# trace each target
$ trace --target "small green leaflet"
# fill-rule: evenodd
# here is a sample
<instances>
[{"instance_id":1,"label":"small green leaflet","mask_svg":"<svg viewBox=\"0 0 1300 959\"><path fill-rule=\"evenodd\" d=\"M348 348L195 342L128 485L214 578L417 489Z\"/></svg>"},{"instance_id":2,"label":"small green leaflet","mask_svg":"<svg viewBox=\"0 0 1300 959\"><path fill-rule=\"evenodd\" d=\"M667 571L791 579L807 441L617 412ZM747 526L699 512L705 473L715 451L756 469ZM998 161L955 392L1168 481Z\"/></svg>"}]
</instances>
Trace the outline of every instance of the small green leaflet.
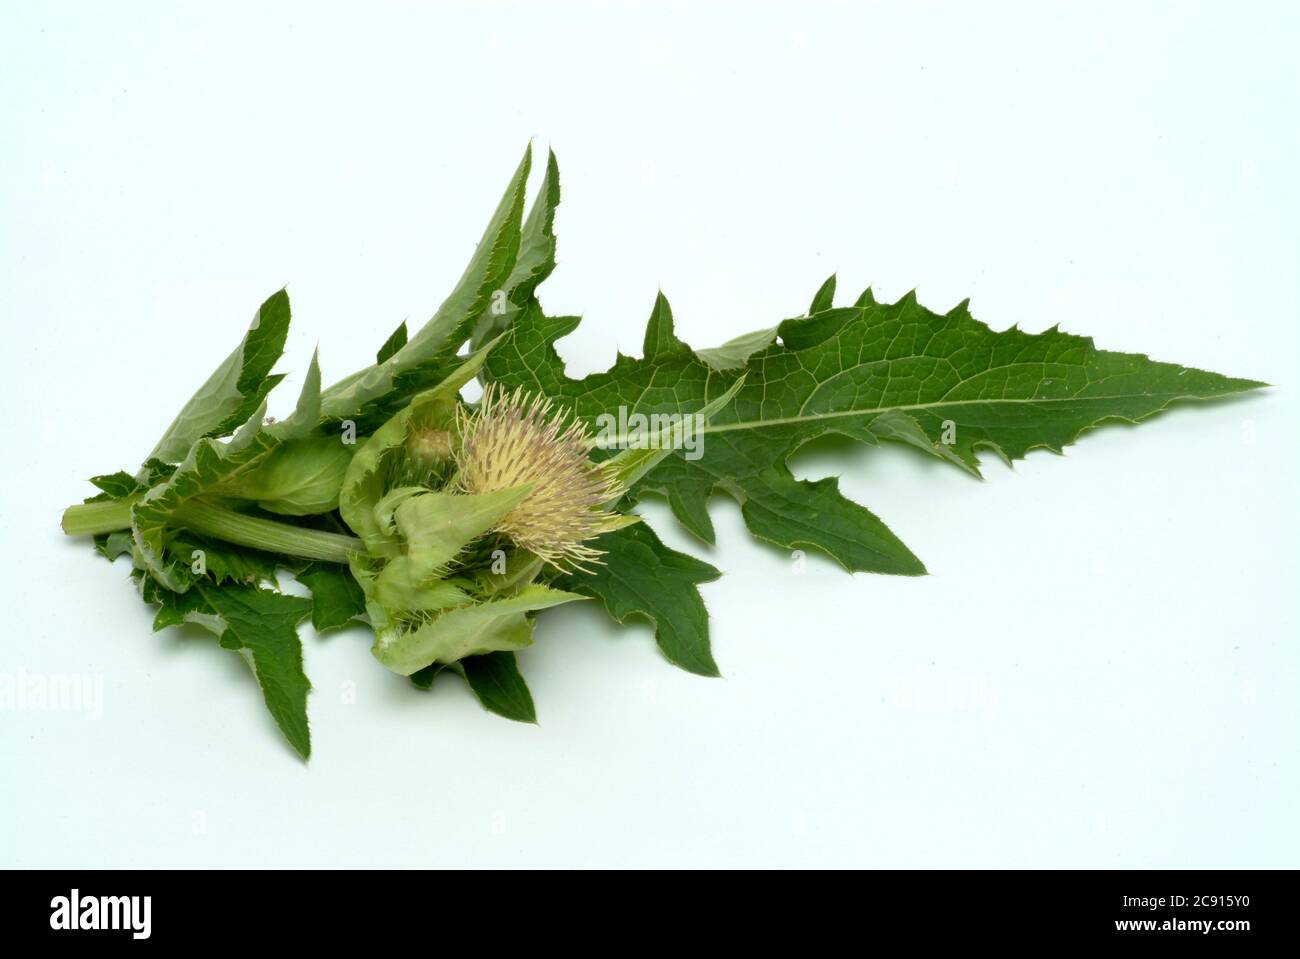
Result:
<instances>
[{"instance_id":1,"label":"small green leaflet","mask_svg":"<svg viewBox=\"0 0 1300 959\"><path fill-rule=\"evenodd\" d=\"M620 356L612 369L576 381L567 377L553 343L577 327L577 317L547 317L537 308L527 309L487 362L489 378L541 391L572 406L589 423L622 407L631 414L687 413L726 390L742 371L748 378L735 397L704 426L703 456L693 461L675 451L641 482L636 490L664 493L678 521L706 542L714 540L706 499L717 489L734 496L753 535L786 548L812 547L827 552L849 570L919 575L925 567L873 513L841 496L835 479L796 481L784 462L803 444L830 431L873 445L884 439L903 441L971 472L978 472L977 452L982 446L1012 460L1039 446L1058 451L1085 430L1111 419L1139 422L1179 400L1216 398L1259 388L1265 384L1149 360L1143 355L1097 351L1091 340L1052 329L1034 336L1015 329L997 333L971 316L965 301L944 315L925 310L911 293L895 304L877 304L868 291L850 308L829 308L779 325L779 340L752 353L742 367L716 369L675 336L668 304L660 296L646 330L643 360ZM813 301L818 306L829 304L829 283Z\"/></svg>"},{"instance_id":2,"label":"small green leaflet","mask_svg":"<svg viewBox=\"0 0 1300 959\"><path fill-rule=\"evenodd\" d=\"M516 653L503 651L463 659L452 667L464 677L474 694L486 709L506 718L521 722L536 723L535 707L529 690L518 668Z\"/></svg>"},{"instance_id":3,"label":"small green leaflet","mask_svg":"<svg viewBox=\"0 0 1300 959\"><path fill-rule=\"evenodd\" d=\"M85 499L86 503L130 500L143 495L149 488L170 476L175 470L175 466L151 458L142 465L140 478L134 477L124 471L93 477L89 481L102 491Z\"/></svg>"},{"instance_id":4,"label":"small green leaflet","mask_svg":"<svg viewBox=\"0 0 1300 959\"><path fill-rule=\"evenodd\" d=\"M381 347L376 356L376 364L383 364L408 342L408 329L404 320L394 331Z\"/></svg>"},{"instance_id":5,"label":"small green leaflet","mask_svg":"<svg viewBox=\"0 0 1300 959\"><path fill-rule=\"evenodd\" d=\"M85 503L132 500L143 496L152 484L160 481L170 475L175 468L151 458L143 465L141 481L124 471L93 477L89 481L102 491L86 499ZM95 535L93 541L95 550L112 562L121 555L130 555L135 547L131 530L124 529Z\"/></svg>"},{"instance_id":6,"label":"small green leaflet","mask_svg":"<svg viewBox=\"0 0 1300 959\"><path fill-rule=\"evenodd\" d=\"M510 650L468 657L453 665L434 664L411 675L411 682L420 689L429 690L436 676L446 669L452 669L464 678L475 696L488 711L519 722L536 723L535 707L529 690L518 668L516 654Z\"/></svg>"},{"instance_id":7,"label":"small green leaflet","mask_svg":"<svg viewBox=\"0 0 1300 959\"><path fill-rule=\"evenodd\" d=\"M102 492L87 499L86 502L102 501L110 499L115 500L125 499L137 493L143 493L148 487L129 474L123 471L119 471L115 473L93 477L89 481Z\"/></svg>"},{"instance_id":8,"label":"small green leaflet","mask_svg":"<svg viewBox=\"0 0 1300 959\"><path fill-rule=\"evenodd\" d=\"M335 564L316 562L295 573L296 579L308 587L312 594L312 623L317 632L324 632L342 627L365 612L365 599L363 591L346 566Z\"/></svg>"},{"instance_id":9,"label":"small green leaflet","mask_svg":"<svg viewBox=\"0 0 1300 959\"><path fill-rule=\"evenodd\" d=\"M815 294L808 311L808 315L813 315L823 312L832 308L837 285L837 278L833 273L822 285Z\"/></svg>"},{"instance_id":10,"label":"small green leaflet","mask_svg":"<svg viewBox=\"0 0 1300 959\"><path fill-rule=\"evenodd\" d=\"M697 357L716 370L726 370L743 368L754 353L770 345L776 337L778 327L774 326L739 336L715 348L695 350Z\"/></svg>"}]
</instances>

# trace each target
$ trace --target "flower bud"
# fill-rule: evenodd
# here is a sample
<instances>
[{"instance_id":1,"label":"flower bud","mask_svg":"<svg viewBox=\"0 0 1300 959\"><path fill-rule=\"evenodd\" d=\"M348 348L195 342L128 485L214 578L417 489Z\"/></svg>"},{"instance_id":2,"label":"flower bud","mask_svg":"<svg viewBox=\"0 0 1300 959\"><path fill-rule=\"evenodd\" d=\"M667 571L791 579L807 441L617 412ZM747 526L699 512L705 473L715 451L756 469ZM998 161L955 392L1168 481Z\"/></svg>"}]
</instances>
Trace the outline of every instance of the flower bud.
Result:
<instances>
[{"instance_id":1,"label":"flower bud","mask_svg":"<svg viewBox=\"0 0 1300 959\"><path fill-rule=\"evenodd\" d=\"M444 464L452 458L453 449L450 431L430 428L419 428L412 432L405 443L405 452L407 457L416 464L426 467L431 470Z\"/></svg>"}]
</instances>

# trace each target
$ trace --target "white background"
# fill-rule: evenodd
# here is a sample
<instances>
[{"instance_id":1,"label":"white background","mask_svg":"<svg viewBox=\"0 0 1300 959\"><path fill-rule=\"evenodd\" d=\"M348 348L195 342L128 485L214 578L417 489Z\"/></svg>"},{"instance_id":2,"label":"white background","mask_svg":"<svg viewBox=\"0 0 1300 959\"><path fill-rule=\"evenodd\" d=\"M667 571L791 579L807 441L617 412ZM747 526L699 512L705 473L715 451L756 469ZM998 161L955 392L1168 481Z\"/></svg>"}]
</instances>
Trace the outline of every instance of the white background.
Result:
<instances>
[{"instance_id":1,"label":"white background","mask_svg":"<svg viewBox=\"0 0 1300 959\"><path fill-rule=\"evenodd\" d=\"M104 679L103 719L33 709L0 711L0 865L1297 866L1297 423L1298 14L1293 4L971 4L440 7L392 3L167 9L162 4L9 4L0 18L0 291L5 468L0 478L1 673L86 674ZM306 767L282 743L242 662L199 631L155 633L126 575L58 532L59 510L91 492L85 476L133 467L269 294L287 282L296 321L282 368L301 373L318 342L327 381L365 364L400 319L421 323L452 287L528 138L561 159L560 267L541 292L547 309L587 317L561 349L577 374L636 353L656 289L666 290L685 340L703 347L803 311L823 277L837 270L845 299L869 284L886 300L916 287L924 304L944 311L963 298L994 328L1062 326L1102 345L1280 384L1265 394L1090 433L1063 457L1038 452L1012 470L990 460L983 484L904 449L810 449L794 461L799 476L841 475L846 494L876 510L930 567L926 579L851 576L817 556L798 574L789 556L751 541L732 502L716 501L717 549L694 544L657 502L645 511L667 542L712 560L726 575L704 589L723 680L703 680L668 666L645 626L614 629L593 604L545 613L535 647L519 656L540 710L536 728L488 716L452 678L422 695L372 661L363 628L321 638L304 628L315 755Z\"/></svg>"}]
</instances>

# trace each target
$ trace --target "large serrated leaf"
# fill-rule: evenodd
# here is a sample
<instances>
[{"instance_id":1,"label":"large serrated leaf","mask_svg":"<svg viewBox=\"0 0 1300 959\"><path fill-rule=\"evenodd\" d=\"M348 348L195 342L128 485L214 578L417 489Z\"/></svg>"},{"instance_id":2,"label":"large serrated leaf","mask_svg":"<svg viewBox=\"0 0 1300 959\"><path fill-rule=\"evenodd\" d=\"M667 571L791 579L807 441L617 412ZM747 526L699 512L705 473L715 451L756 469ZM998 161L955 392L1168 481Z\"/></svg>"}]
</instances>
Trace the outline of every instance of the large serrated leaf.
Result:
<instances>
[{"instance_id":1,"label":"large serrated leaf","mask_svg":"<svg viewBox=\"0 0 1300 959\"><path fill-rule=\"evenodd\" d=\"M942 315L924 309L911 294L894 304L877 304L868 293L852 308L831 308L829 280L815 298L816 314L779 325L780 340L750 354L743 367L716 368L675 337L667 304L657 303L647 327L643 360L620 356L612 369L574 381L566 375L553 343L577 327L576 317L547 317L537 308L526 310L488 360L487 376L510 386L522 385L570 405L588 423L620 409L646 415L687 413L726 391L743 372L746 383L705 426L700 459L690 459L681 450L663 460L637 487L666 494L676 517L702 540L713 541L706 500L717 489L734 496L752 533L779 546L822 549L850 570L908 574L924 573L924 566L875 515L839 494L837 480L797 481L785 462L804 443L831 432L874 445L885 438L905 442L972 472L978 470L977 449L987 447L1012 460L1039 446L1059 450L1085 430L1111 419L1138 422L1181 400L1214 398L1252 390L1265 384L1149 360L1146 356L1098 351L1089 339L1052 330L1034 336L1015 329L997 333L971 316L965 303Z\"/></svg>"}]
</instances>

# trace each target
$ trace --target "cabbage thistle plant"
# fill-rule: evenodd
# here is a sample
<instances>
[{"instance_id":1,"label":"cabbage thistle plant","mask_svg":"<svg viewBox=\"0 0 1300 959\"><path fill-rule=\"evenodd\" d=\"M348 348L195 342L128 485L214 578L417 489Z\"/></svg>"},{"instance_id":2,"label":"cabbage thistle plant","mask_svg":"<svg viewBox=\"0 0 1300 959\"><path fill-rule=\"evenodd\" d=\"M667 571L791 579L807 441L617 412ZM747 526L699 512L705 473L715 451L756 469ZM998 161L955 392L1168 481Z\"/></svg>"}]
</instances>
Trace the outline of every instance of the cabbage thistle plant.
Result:
<instances>
[{"instance_id":1,"label":"cabbage thistle plant","mask_svg":"<svg viewBox=\"0 0 1300 959\"><path fill-rule=\"evenodd\" d=\"M1038 447L1056 451L1105 420L1141 421L1178 401L1220 399L1264 384L1095 348L1091 340L1061 332L992 331L960 304L942 315L926 310L911 294L889 305L867 292L838 307L834 276L821 285L805 313L708 349L692 349L675 335L671 309L661 293L653 305L640 360L621 355L609 371L570 379L553 345L579 321L545 314L536 293L555 263L554 215L560 198L558 166L550 155L537 199L525 215L528 150L460 281L427 324L410 336L404 323L381 345L374 363L325 389L313 356L292 414L278 423L266 415L290 321L289 296L280 290L262 304L242 341L178 413L138 469L93 477L98 493L64 512L63 531L89 537L110 561L124 556L157 629L196 623L250 663L273 720L303 759L311 750L299 623L309 618L317 633L364 623L373 633L372 653L384 666L427 690L444 670L460 674L487 710L531 722L536 711L514 654L533 643L538 613L569 601L594 597L617 622L644 618L668 662L700 675L718 675L699 586L720 574L712 565L665 546L633 510L643 495L665 496L677 521L707 545L714 540L707 499L717 491L736 498L751 533L778 548L822 550L847 570L909 575L925 573L923 562L870 510L841 496L835 480L797 481L785 462L804 443L831 432L870 445L898 442L978 477L981 449L1011 461ZM468 403L463 393L477 379L482 398ZM285 589L292 576L305 590Z\"/></svg>"}]
</instances>

